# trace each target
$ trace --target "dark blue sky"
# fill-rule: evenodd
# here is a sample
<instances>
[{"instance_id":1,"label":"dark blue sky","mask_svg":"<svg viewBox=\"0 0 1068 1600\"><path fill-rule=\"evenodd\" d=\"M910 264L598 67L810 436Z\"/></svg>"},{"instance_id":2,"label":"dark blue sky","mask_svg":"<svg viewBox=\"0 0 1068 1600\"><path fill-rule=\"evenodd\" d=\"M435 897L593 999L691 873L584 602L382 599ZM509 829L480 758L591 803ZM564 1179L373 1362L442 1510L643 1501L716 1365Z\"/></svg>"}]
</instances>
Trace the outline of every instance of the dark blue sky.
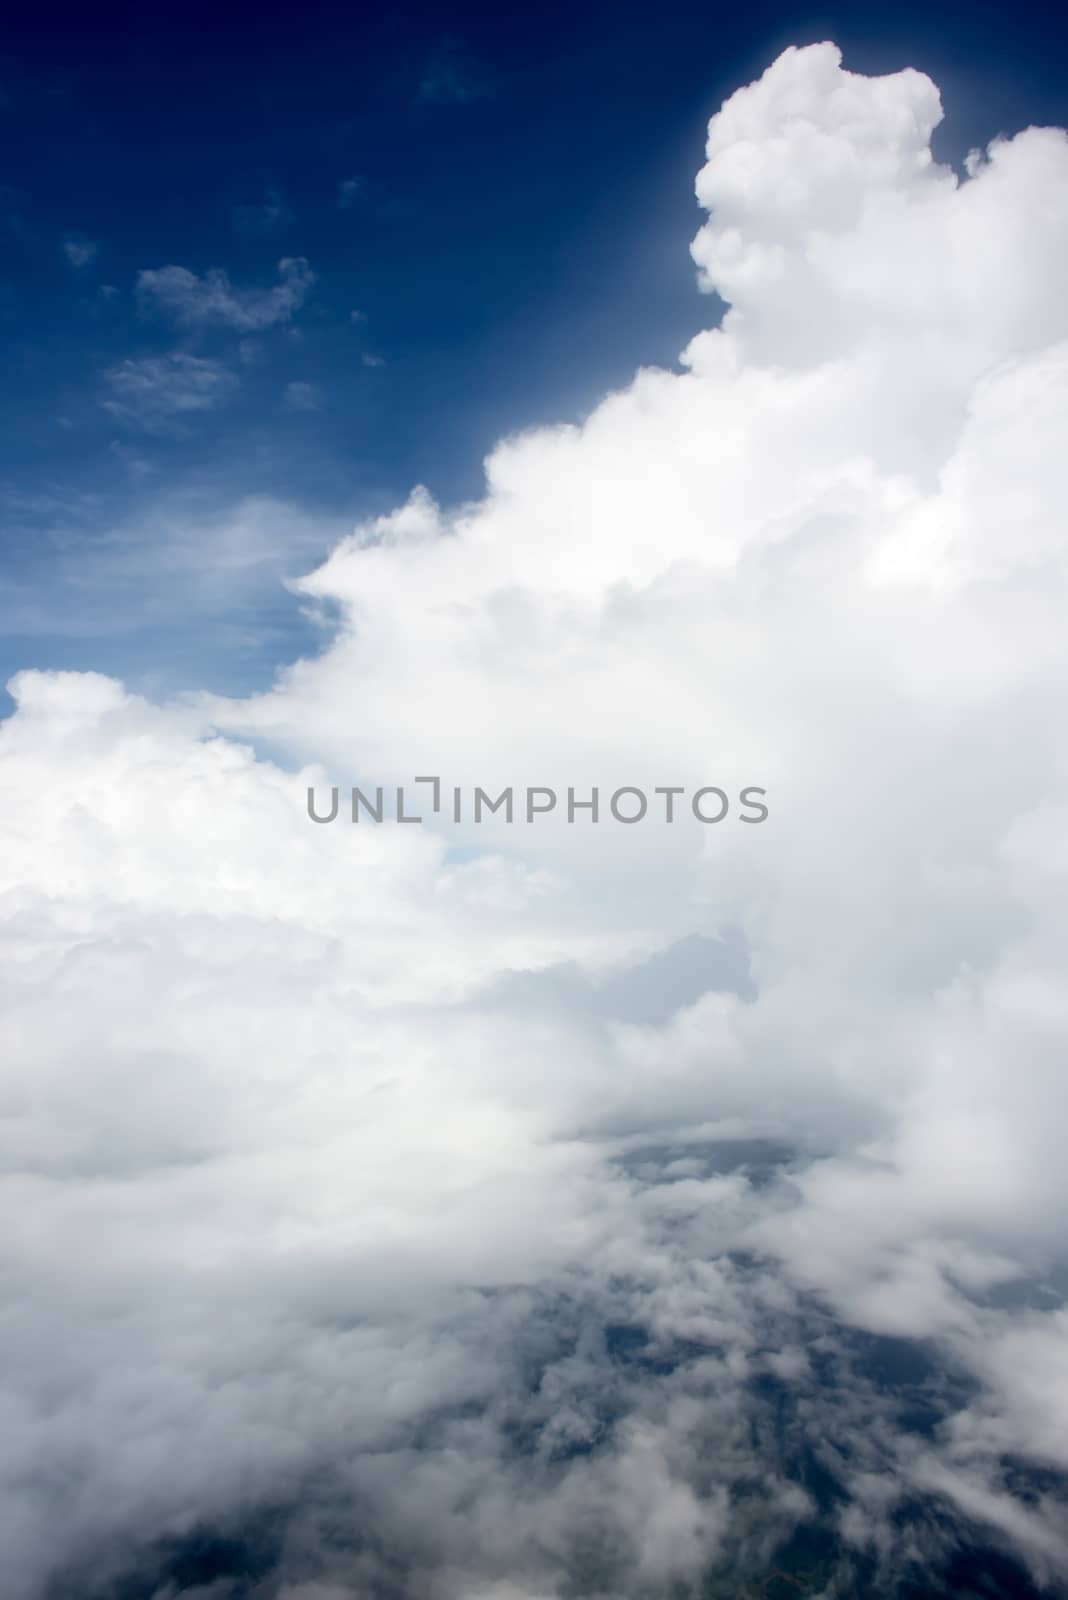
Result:
<instances>
[{"instance_id":1,"label":"dark blue sky","mask_svg":"<svg viewBox=\"0 0 1068 1600\"><path fill-rule=\"evenodd\" d=\"M234 6L26 8L10 22L0 60L0 330L5 346L0 462L2 674L24 665L102 668L152 690L197 685L246 689L313 640L278 579L306 568L338 528L400 500L417 481L447 501L479 492L482 456L501 434L537 421L575 419L643 363L667 364L720 307L697 294L687 246L700 221L692 191L707 119L728 92L759 74L785 44L834 37L851 68L871 72L917 65L939 82L948 114L937 152L958 164L969 147L1028 122L1066 121L1064 13L1035 6L703 6L669 3L650 6L360 8L318 4L278 12ZM299 524L265 511L236 542L216 535L247 496L280 499L304 508Z\"/></svg>"}]
</instances>

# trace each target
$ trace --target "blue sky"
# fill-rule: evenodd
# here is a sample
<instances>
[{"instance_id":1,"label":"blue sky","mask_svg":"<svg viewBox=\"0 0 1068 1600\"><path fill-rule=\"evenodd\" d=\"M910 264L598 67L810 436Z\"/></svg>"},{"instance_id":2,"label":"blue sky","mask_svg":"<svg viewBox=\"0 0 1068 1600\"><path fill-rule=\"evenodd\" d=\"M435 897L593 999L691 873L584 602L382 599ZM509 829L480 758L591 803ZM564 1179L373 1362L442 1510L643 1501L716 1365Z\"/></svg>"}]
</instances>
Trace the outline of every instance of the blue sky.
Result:
<instances>
[{"instance_id":1,"label":"blue sky","mask_svg":"<svg viewBox=\"0 0 1068 1600\"><path fill-rule=\"evenodd\" d=\"M196 685L247 691L317 639L280 579L307 569L347 525L393 506L419 481L445 502L478 494L483 455L502 434L542 421L577 418L643 363L670 365L693 332L718 318L720 302L698 296L686 246L700 220L691 189L708 116L729 89L760 71L785 43L835 37L854 71L884 72L912 63L934 76L953 115L938 154L959 164L968 148L1028 121L1057 121L1063 94L1064 20L1036 6L731 8L670 4L655 11L604 6L399 8L388 12L316 4L276 15L235 6L197 11L126 7L23 13L8 32L0 67L4 159L0 191L0 324L5 350L0 457L2 668L68 666L108 670L156 693ZM250 496L258 503L235 542L220 533Z\"/></svg>"}]
</instances>

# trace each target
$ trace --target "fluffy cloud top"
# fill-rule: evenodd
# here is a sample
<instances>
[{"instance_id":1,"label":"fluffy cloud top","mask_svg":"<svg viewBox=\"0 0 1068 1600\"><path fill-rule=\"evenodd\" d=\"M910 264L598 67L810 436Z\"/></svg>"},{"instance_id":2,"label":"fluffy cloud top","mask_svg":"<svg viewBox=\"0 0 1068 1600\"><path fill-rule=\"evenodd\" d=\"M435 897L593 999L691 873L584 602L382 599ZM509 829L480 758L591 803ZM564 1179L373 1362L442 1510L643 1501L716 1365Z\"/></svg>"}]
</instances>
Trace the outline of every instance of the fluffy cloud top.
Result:
<instances>
[{"instance_id":1,"label":"fluffy cloud top","mask_svg":"<svg viewBox=\"0 0 1068 1600\"><path fill-rule=\"evenodd\" d=\"M974 156L963 180L930 160L939 95L920 72L861 78L824 45L789 52L713 117L697 195L710 214L692 246L704 283L731 303L722 327L697 334L678 373L644 371L579 426L537 430L496 447L479 503L444 511L425 492L347 539L295 591L340 619L323 654L285 668L269 695L154 706L93 675L21 673L0 742L4 843L3 1159L9 1311L0 1328L4 1538L11 1600L95 1594L140 1569L163 1597L640 1595L746 1582L800 1526L835 1538L804 1577L810 1586L870 1582L883 1595L976 1527L1047 1585L1068 1581L1061 1480L1068 1465L1068 1346L1065 1323L1068 761L1063 719L1068 310L1059 284L1068 228L1068 138L1033 128ZM650 817L637 826L430 819L421 826L308 822L306 787L408 783L419 773L471 788L763 785L771 814L759 829ZM192 279L189 305L232 305L230 287ZM209 1581L192 1556L211 1535L219 1552Z\"/></svg>"}]
</instances>

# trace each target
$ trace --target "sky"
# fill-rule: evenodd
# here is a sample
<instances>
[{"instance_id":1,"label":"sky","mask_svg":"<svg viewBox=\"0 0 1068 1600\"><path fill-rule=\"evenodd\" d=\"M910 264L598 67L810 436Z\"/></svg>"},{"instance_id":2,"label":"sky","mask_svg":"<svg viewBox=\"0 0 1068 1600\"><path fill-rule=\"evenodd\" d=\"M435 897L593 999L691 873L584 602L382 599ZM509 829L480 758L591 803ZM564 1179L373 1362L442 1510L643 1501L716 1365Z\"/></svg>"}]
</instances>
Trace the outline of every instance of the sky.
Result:
<instances>
[{"instance_id":1,"label":"sky","mask_svg":"<svg viewBox=\"0 0 1068 1600\"><path fill-rule=\"evenodd\" d=\"M6 1600L936 1600L1057 1600L1068 1592L1068 1086L1068 743L1065 732L1068 140L1056 23L1034 11L726 12L339 15L312 7L288 17L130 11L21 18L0 75L8 136L3 596L8 708L0 726L0 1522Z\"/></svg>"},{"instance_id":2,"label":"sky","mask_svg":"<svg viewBox=\"0 0 1068 1600\"><path fill-rule=\"evenodd\" d=\"M381 10L313 4L285 14L246 8L73 7L22 13L7 30L0 58L0 316L7 374L0 419L3 677L23 665L111 670L149 690L261 688L284 658L315 646L315 635L280 583L324 555L340 530L388 509L420 483L447 504L480 494L485 456L504 434L552 420L578 420L641 365L671 366L694 330L719 320L722 302L696 296L687 246L697 223L691 179L710 108L789 44L836 38L858 70L888 72L919 56L954 105L952 124L936 136L936 153L958 165L972 146L1027 120L1057 122L1063 98L1064 23L1054 7L845 7L819 14L764 4L745 9L553 6L536 20L509 7ZM260 505L223 581L205 582L199 553L240 505Z\"/></svg>"}]
</instances>

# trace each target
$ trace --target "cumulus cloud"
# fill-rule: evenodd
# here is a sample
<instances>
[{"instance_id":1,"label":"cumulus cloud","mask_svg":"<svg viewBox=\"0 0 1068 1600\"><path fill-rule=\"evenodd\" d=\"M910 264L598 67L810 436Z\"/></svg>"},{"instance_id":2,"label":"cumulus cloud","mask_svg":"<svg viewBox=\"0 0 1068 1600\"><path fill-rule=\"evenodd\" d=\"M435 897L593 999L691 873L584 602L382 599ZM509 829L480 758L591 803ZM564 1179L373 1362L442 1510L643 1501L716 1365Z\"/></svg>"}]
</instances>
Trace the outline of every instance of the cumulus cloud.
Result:
<instances>
[{"instance_id":1,"label":"cumulus cloud","mask_svg":"<svg viewBox=\"0 0 1068 1600\"><path fill-rule=\"evenodd\" d=\"M224 326L248 333L289 322L305 302L316 278L304 257L285 257L278 264L279 283L269 288L239 289L232 284L226 271L215 267L201 276L177 264L139 273L137 281L137 295L144 309L160 311L185 327Z\"/></svg>"},{"instance_id":2,"label":"cumulus cloud","mask_svg":"<svg viewBox=\"0 0 1068 1600\"><path fill-rule=\"evenodd\" d=\"M495 448L478 503L443 509L424 491L347 538L293 589L335 622L330 644L255 697L152 704L93 674L20 673L0 739L3 828L5 1267L16 1297L2 1340L4 1528L12 1600L100 1593L122 1576L160 1595L524 1597L731 1592L784 1566L806 1593L895 1592L987 1546L986 1572L1053 1587L1068 1581L1063 1508L1068 1390L1063 962L1067 952L1062 525L1068 313L1058 281L1068 234L1068 138L1037 128L998 141L959 178L930 159L939 95L921 72L862 78L828 44L790 51L713 116L696 193L709 214L692 247L703 283L730 303L722 327L696 335L677 374L645 370L577 427L539 428ZM763 786L770 816L759 828L653 815L632 827L554 812L529 824L428 812L422 826L308 821L306 788L408 784L437 773L446 789Z\"/></svg>"}]
</instances>

